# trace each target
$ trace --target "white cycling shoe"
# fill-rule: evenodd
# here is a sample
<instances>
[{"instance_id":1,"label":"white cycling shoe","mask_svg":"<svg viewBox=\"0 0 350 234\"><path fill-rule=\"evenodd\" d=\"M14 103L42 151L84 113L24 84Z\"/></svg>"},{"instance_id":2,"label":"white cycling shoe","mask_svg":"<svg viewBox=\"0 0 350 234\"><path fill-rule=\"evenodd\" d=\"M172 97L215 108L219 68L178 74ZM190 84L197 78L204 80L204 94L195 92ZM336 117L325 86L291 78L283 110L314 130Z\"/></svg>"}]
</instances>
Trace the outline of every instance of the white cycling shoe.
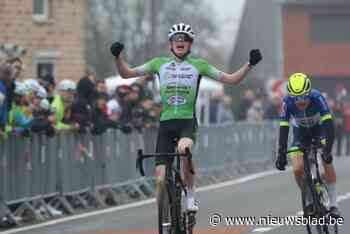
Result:
<instances>
[{"instance_id":1,"label":"white cycling shoe","mask_svg":"<svg viewBox=\"0 0 350 234\"><path fill-rule=\"evenodd\" d=\"M193 198L195 197L187 197L187 203L186 201L187 211L190 212L197 212L199 209L198 201Z\"/></svg>"}]
</instances>

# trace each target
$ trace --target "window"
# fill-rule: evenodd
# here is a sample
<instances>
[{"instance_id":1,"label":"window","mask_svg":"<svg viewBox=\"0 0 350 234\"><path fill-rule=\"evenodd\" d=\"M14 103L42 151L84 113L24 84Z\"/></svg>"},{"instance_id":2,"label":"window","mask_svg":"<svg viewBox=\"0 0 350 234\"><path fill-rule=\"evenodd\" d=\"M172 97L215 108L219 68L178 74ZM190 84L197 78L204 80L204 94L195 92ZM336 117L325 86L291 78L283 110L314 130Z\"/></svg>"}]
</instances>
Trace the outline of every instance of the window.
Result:
<instances>
[{"instance_id":1,"label":"window","mask_svg":"<svg viewBox=\"0 0 350 234\"><path fill-rule=\"evenodd\" d=\"M32 16L34 20L40 22L47 21L49 17L49 0L32 0Z\"/></svg>"},{"instance_id":2,"label":"window","mask_svg":"<svg viewBox=\"0 0 350 234\"><path fill-rule=\"evenodd\" d=\"M50 74L54 76L56 71L55 70L55 65L57 61L61 56L61 52L54 49L49 49L47 50L40 50L35 52L33 56L33 60L36 67L36 77L39 78L43 77L46 75Z\"/></svg>"},{"instance_id":3,"label":"window","mask_svg":"<svg viewBox=\"0 0 350 234\"><path fill-rule=\"evenodd\" d=\"M47 75L51 75L54 76L54 65L53 61L39 61L37 64L37 76L38 78L42 78Z\"/></svg>"},{"instance_id":4,"label":"window","mask_svg":"<svg viewBox=\"0 0 350 234\"><path fill-rule=\"evenodd\" d=\"M316 42L323 43L350 43L350 14L329 14L325 15L313 15L311 18L311 39Z\"/></svg>"}]
</instances>

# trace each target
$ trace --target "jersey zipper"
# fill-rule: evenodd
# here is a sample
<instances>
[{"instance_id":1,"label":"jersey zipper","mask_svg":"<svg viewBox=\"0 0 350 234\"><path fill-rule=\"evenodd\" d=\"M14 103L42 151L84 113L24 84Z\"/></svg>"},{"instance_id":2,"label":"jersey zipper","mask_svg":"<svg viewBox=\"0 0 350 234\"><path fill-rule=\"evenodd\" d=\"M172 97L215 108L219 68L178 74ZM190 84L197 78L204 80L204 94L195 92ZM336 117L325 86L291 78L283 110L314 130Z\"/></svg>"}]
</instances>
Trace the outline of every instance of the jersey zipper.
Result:
<instances>
[{"instance_id":1,"label":"jersey zipper","mask_svg":"<svg viewBox=\"0 0 350 234\"><path fill-rule=\"evenodd\" d=\"M176 74L177 78L176 83L176 91L175 96L176 98L175 103L177 102L178 94L178 87L179 77L178 75L179 73L177 69L178 69L178 66L176 66ZM178 107L176 103L175 108L175 114L177 114ZM177 65L177 62L176 63Z\"/></svg>"}]
</instances>

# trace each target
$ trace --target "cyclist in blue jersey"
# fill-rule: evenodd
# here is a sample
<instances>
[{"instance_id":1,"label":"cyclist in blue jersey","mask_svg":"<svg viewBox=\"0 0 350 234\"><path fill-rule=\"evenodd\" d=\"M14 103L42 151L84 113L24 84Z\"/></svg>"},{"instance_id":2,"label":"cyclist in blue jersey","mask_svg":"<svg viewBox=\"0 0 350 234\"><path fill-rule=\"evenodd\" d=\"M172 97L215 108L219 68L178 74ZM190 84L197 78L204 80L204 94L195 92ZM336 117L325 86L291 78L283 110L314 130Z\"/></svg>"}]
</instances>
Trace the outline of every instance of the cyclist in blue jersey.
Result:
<instances>
[{"instance_id":1,"label":"cyclist in blue jersey","mask_svg":"<svg viewBox=\"0 0 350 234\"><path fill-rule=\"evenodd\" d=\"M289 95L284 97L282 111L280 119L279 142L278 157L276 161L276 168L280 170L284 170L287 163L287 146L290 120L291 120L293 131L293 142L291 148L293 152L289 154L292 164L294 175L299 188L303 188L304 180L304 169L303 154L299 147L305 147L309 145L312 139L316 139L320 141L324 144L321 155L325 172L326 181L329 192L330 202L330 214L336 217L340 217L336 197L336 174L332 162L333 158L331 153L334 139L334 129L332 117L329 108L325 99L319 91L315 89L311 89L311 83L309 78L303 73L296 73L289 77L287 89ZM312 214L312 206L310 197L311 195L307 193L306 200L306 204L305 213Z\"/></svg>"},{"instance_id":2,"label":"cyclist in blue jersey","mask_svg":"<svg viewBox=\"0 0 350 234\"><path fill-rule=\"evenodd\" d=\"M245 78L247 74L253 67L261 61L262 55L258 49L251 50L249 56L249 62L247 62L237 71L231 74L226 73L219 70L205 60L189 56L195 35L190 25L180 23L172 26L168 34L169 48L172 54L171 56L159 57L154 58L142 65L134 68L129 67L121 54L124 46L121 42L115 42L111 47L111 52L115 58L116 65L120 74L124 78L128 78L146 75L158 75L160 84L160 94L162 101L162 109L160 120L156 149L156 153L172 153L175 147L173 146L174 137L179 139L177 147L180 153L184 153L186 148L191 149L195 141L197 125L197 121L195 113L195 107L198 94L199 85L202 75L228 84L237 84ZM187 190L187 210L192 211L197 211L198 207L194 198L194 176L189 172L189 168L186 160L183 160L183 169L184 180ZM156 178L157 196L164 183L165 173L165 164L166 160L163 156L156 158Z\"/></svg>"}]
</instances>

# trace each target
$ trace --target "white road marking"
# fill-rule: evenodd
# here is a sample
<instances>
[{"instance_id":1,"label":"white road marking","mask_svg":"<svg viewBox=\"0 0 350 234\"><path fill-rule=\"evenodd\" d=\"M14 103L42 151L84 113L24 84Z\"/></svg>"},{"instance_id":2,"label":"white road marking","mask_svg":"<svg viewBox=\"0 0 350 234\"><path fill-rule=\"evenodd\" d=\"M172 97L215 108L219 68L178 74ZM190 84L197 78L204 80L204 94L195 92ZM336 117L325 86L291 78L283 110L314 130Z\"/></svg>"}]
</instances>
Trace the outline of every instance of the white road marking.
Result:
<instances>
[{"instance_id":1,"label":"white road marking","mask_svg":"<svg viewBox=\"0 0 350 234\"><path fill-rule=\"evenodd\" d=\"M272 230L274 228L270 227L264 227L260 228L257 228L253 230L253 233L264 233Z\"/></svg>"},{"instance_id":2,"label":"white road marking","mask_svg":"<svg viewBox=\"0 0 350 234\"><path fill-rule=\"evenodd\" d=\"M61 218L43 223L13 229L8 231L0 232L2 234L8 234L17 233L34 229L45 227L62 223L79 219L90 217L123 210L138 207L145 205L154 203L156 199L152 198L153 199L149 199L142 201L136 202L115 207L109 208L103 210L95 211L77 215ZM230 186L246 183L254 180L281 173L275 169L250 175L240 178L220 183L214 185L204 186L195 190L201 192L212 190L225 187Z\"/></svg>"},{"instance_id":3,"label":"white road marking","mask_svg":"<svg viewBox=\"0 0 350 234\"><path fill-rule=\"evenodd\" d=\"M109 208L103 210L95 211L77 215L61 218L43 223L24 227L17 228L2 232L0 232L2 234L8 234L17 233L21 232L40 228L54 225L66 222L100 215L109 213L128 209L142 206L154 203L156 199L152 198L153 199L149 199L142 201L136 202L115 207ZM243 184L248 182L280 173L282 172L275 170L271 170L250 175L240 178L220 183L212 185L200 187L195 191L202 192L212 190L234 185ZM275 226L271 227L266 227L262 228L262 227L254 229L252 233L262 233L270 231L279 227L280 226ZM350 199L350 192L345 194L337 197L338 202ZM291 170L290 166L287 171Z\"/></svg>"}]
</instances>

